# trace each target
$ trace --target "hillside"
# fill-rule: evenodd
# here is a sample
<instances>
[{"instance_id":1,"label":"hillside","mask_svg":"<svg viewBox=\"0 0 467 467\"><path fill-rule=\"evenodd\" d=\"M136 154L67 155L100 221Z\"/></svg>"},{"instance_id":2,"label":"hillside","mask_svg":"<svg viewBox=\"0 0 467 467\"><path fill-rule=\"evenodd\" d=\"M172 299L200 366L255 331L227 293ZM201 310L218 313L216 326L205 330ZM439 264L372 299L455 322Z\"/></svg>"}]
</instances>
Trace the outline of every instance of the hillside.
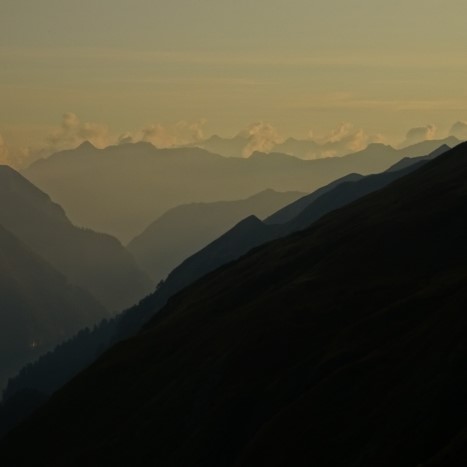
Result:
<instances>
[{"instance_id":1,"label":"hillside","mask_svg":"<svg viewBox=\"0 0 467 467\"><path fill-rule=\"evenodd\" d=\"M463 396L466 383L467 289L465 283L467 256L467 144L463 144L381 190L322 218L307 230L257 248L243 258L212 273L177 295L146 327L145 331L113 348L59 392L34 417L10 434L0 445L5 465L122 465L196 466L318 465L367 466L462 465L465 458L466 409Z\"/></svg>"},{"instance_id":2,"label":"hillside","mask_svg":"<svg viewBox=\"0 0 467 467\"><path fill-rule=\"evenodd\" d=\"M7 378L11 377L23 366L82 328L94 324L108 314L88 293L69 283L67 279L0 225L0 390L6 385Z\"/></svg>"},{"instance_id":3,"label":"hillside","mask_svg":"<svg viewBox=\"0 0 467 467\"><path fill-rule=\"evenodd\" d=\"M263 218L303 196L301 192L293 192L279 193L272 190L267 190L243 200L217 202L211 203L195 203L179 206L168 211L152 223L126 246L136 259L151 275L156 283L165 278L178 264L217 238L247 216L252 215Z\"/></svg>"},{"instance_id":4,"label":"hillside","mask_svg":"<svg viewBox=\"0 0 467 467\"><path fill-rule=\"evenodd\" d=\"M309 226L322 216L363 196L383 187L414 170L426 162L425 155L418 158L404 159L404 169L364 177L354 174L342 178L292 203L271 216L263 222L254 216L247 217L204 248L182 261L157 288L154 293L145 298L139 305L131 308L106 326L113 329L113 343L136 334L147 321L166 304L167 300L185 287L217 268L240 257L255 247ZM50 394L64 384L72 376L85 367L92 359L83 359L82 355L96 355L108 347L112 340L107 337L103 340L94 332L78 340L79 346L72 346L74 351L66 353L61 349L29 368L27 372L22 372L8 384L6 393L8 397L23 389L36 390ZM293 218L287 222L276 223L289 217ZM67 365L63 367L62 361L68 361Z\"/></svg>"},{"instance_id":5,"label":"hillside","mask_svg":"<svg viewBox=\"0 0 467 467\"><path fill-rule=\"evenodd\" d=\"M2 225L68 278L70 282L88 291L104 306L110 311L116 312L132 305L149 292L152 288L151 281L137 266L134 259L117 240L109 235L97 233L87 229L78 228L72 224L61 207L51 201L48 195L41 191L9 166L0 166L0 224Z\"/></svg>"}]
</instances>

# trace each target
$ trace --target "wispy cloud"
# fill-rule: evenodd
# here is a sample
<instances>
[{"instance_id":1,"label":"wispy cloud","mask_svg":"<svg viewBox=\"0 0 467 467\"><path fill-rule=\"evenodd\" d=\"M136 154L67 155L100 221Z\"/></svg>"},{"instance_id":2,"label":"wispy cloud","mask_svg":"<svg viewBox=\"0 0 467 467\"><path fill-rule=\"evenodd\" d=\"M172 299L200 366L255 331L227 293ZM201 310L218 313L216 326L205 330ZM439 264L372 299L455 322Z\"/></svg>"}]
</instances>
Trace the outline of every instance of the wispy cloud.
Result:
<instances>
[{"instance_id":1,"label":"wispy cloud","mask_svg":"<svg viewBox=\"0 0 467 467\"><path fill-rule=\"evenodd\" d=\"M269 152L279 143L283 141L283 140L276 129L272 124L263 122L257 122L250 125L239 133L239 135L244 137L247 141L246 145L243 149L242 154L243 157L249 157L254 151L265 152Z\"/></svg>"},{"instance_id":2,"label":"wispy cloud","mask_svg":"<svg viewBox=\"0 0 467 467\"><path fill-rule=\"evenodd\" d=\"M143 141L149 142L159 148L167 148L197 143L205 138L204 131L204 127L206 123L205 118L200 120L189 122L191 121L182 120L172 124L163 124L158 122L147 125L140 130L125 133L119 137L119 143Z\"/></svg>"},{"instance_id":3,"label":"wispy cloud","mask_svg":"<svg viewBox=\"0 0 467 467\"><path fill-rule=\"evenodd\" d=\"M62 119L61 126L46 137L47 146L45 149L52 151L56 151L76 146L84 141L89 141L97 147L104 147L111 143L112 141L109 135L109 130L107 125L93 122L82 122L76 114L72 112L68 112L63 115Z\"/></svg>"},{"instance_id":4,"label":"wispy cloud","mask_svg":"<svg viewBox=\"0 0 467 467\"><path fill-rule=\"evenodd\" d=\"M454 136L460 140L467 140L467 122L463 121L458 121L451 127L450 131L450 135Z\"/></svg>"},{"instance_id":5,"label":"wispy cloud","mask_svg":"<svg viewBox=\"0 0 467 467\"><path fill-rule=\"evenodd\" d=\"M0 164L4 164L9 165L13 167L20 168L24 166L30 159L31 155L30 153L30 149L25 147L20 147L8 145L2 135L0 133Z\"/></svg>"},{"instance_id":6,"label":"wispy cloud","mask_svg":"<svg viewBox=\"0 0 467 467\"><path fill-rule=\"evenodd\" d=\"M426 140L430 140L435 139L437 132L437 127L433 124L429 124L429 125L417 127L411 129L407 132L406 137L404 141L400 146L406 146L418 143Z\"/></svg>"}]
</instances>

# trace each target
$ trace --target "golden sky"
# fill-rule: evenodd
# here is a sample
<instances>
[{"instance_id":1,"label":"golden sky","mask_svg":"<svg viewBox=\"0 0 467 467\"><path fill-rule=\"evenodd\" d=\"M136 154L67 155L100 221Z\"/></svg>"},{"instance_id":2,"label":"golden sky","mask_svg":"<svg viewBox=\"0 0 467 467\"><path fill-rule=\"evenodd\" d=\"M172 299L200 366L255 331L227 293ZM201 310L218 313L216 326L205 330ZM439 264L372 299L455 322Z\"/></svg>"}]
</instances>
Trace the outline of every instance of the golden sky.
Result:
<instances>
[{"instance_id":1,"label":"golden sky","mask_svg":"<svg viewBox=\"0 0 467 467\"><path fill-rule=\"evenodd\" d=\"M325 138L345 126L365 133L369 140L383 140L393 144L402 143L409 128L425 127L428 137L446 136L454 122L467 120L467 30L465 23L467 4L466 0L287 0L80 0L1 0L0 27L0 153L8 150L11 157L28 157L39 148L50 151L91 135L97 144L108 145L127 133L137 138L148 128L158 128L167 142L181 142L215 133L231 137L253 122L265 122L281 136ZM67 124L77 133L70 136Z\"/></svg>"}]
</instances>

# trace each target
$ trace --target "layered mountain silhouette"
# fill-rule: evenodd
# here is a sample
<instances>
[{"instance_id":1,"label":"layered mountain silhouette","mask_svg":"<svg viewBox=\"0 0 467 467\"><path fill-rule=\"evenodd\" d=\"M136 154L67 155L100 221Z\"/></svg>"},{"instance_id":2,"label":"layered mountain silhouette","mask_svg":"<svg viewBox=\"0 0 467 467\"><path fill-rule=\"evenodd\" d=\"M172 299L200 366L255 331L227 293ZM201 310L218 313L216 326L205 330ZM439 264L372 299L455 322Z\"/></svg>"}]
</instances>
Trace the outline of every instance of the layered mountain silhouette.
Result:
<instances>
[{"instance_id":1,"label":"layered mountain silhouette","mask_svg":"<svg viewBox=\"0 0 467 467\"><path fill-rule=\"evenodd\" d=\"M266 145L272 149L268 152L282 153L304 159L314 159L324 157L322 155L330 152L333 153L338 157L344 155L338 142L331 141L319 143L311 139L305 139L289 138L281 142L276 142L268 141ZM243 157L250 154L252 148L262 145L261 142L256 140L257 136L246 132L241 132L230 139L214 135L203 141L196 143L196 146L226 157ZM406 155L419 156L426 154L432 151L443 143L453 147L460 142L457 138L451 136L441 140L436 140L433 144L432 140L424 141L401 149ZM376 146L385 146L377 144Z\"/></svg>"},{"instance_id":2,"label":"layered mountain silhouette","mask_svg":"<svg viewBox=\"0 0 467 467\"><path fill-rule=\"evenodd\" d=\"M440 150L429 155L403 160L404 169L398 171L390 169L387 173L364 177L357 174L352 174L336 181L292 203L271 216L263 222L253 215L248 217L207 246L180 263L158 286L157 290L134 307L98 329L73 340L22 371L17 377L11 380L5 392L5 398L10 399L18 392L26 390L40 391L42 394L49 395L63 385L75 374L93 361L93 357L100 354L113 343L134 335L159 310L163 307L172 296L204 275L225 264L238 258L253 248L272 240L309 226L323 215L365 195L383 187L424 164L429 157L441 154Z\"/></svg>"},{"instance_id":3,"label":"layered mountain silhouette","mask_svg":"<svg viewBox=\"0 0 467 467\"><path fill-rule=\"evenodd\" d=\"M260 218L264 218L286 205L302 197L304 193L296 192L279 193L272 190L267 190L243 200L218 202L214 203L193 203L176 207L168 211L152 223L138 236L131 241L127 247L140 264L149 272L155 281L163 279L182 261L214 240L241 220L250 215L254 215Z\"/></svg>"},{"instance_id":4,"label":"layered mountain silhouette","mask_svg":"<svg viewBox=\"0 0 467 467\"><path fill-rule=\"evenodd\" d=\"M111 312L119 311L134 304L151 290L152 284L147 275L140 270L133 258L116 239L111 236L76 227L69 220L60 206L52 202L49 197L9 166L0 166L0 225L2 225L68 278L71 283L87 290L104 306Z\"/></svg>"},{"instance_id":5,"label":"layered mountain silhouette","mask_svg":"<svg viewBox=\"0 0 467 467\"><path fill-rule=\"evenodd\" d=\"M320 188L308 195L304 196L280 209L265 219L265 224L284 224L291 220L299 214L310 204L324 194L330 191L341 183L358 181L364 177L363 175L352 173L336 180Z\"/></svg>"},{"instance_id":6,"label":"layered mountain silhouette","mask_svg":"<svg viewBox=\"0 0 467 467\"><path fill-rule=\"evenodd\" d=\"M3 465L135 465L183 466L384 465L462 465L466 458L467 414L464 390L467 380L465 336L467 332L467 289L465 284L467 257L467 144L462 144L382 189L325 216L308 229L252 250L248 255L209 274L173 298L138 335L117 345L60 391L30 419L8 435L1 443Z\"/></svg>"},{"instance_id":7,"label":"layered mountain silhouette","mask_svg":"<svg viewBox=\"0 0 467 467\"><path fill-rule=\"evenodd\" d=\"M4 386L8 377L12 377L22 366L50 349L82 328L95 323L107 315L106 310L87 292L69 283L68 279L0 225L0 389ZM3 180L0 186L3 188Z\"/></svg>"},{"instance_id":8,"label":"layered mountain silhouette","mask_svg":"<svg viewBox=\"0 0 467 467\"><path fill-rule=\"evenodd\" d=\"M24 171L24 175L33 183L48 194L62 206L75 224L114 235L126 243L139 234L152 222L168 210L179 205L195 202L216 202L220 200L236 200L248 197L263 190L312 192L320 187L348 174L357 172L363 175L381 172L404 157L427 154L439 146L442 142L430 141L413 147L397 150L385 145L373 144L363 151L348 156L313 160L305 160L277 153L266 154L254 153L248 158L226 158L198 148L157 149L149 143L122 144L100 150L85 142L74 150L59 152L46 159L38 161Z\"/></svg>"},{"instance_id":9,"label":"layered mountain silhouette","mask_svg":"<svg viewBox=\"0 0 467 467\"><path fill-rule=\"evenodd\" d=\"M303 197L277 212L268 218L264 222L254 216L249 216L211 243L185 260L170 273L159 291L158 300L162 297L166 300L175 293L192 283L204 275L227 263L236 259L245 254L253 248L272 240L306 228L326 214L364 196L380 189L425 164L429 159L422 156L406 161L404 169L365 176L354 174L339 179L309 195ZM134 312L123 317L121 328L122 337L126 336L124 330L136 331L151 315ZM280 222L288 217L293 212L298 213L286 222ZM148 307L140 309L148 311Z\"/></svg>"}]
</instances>

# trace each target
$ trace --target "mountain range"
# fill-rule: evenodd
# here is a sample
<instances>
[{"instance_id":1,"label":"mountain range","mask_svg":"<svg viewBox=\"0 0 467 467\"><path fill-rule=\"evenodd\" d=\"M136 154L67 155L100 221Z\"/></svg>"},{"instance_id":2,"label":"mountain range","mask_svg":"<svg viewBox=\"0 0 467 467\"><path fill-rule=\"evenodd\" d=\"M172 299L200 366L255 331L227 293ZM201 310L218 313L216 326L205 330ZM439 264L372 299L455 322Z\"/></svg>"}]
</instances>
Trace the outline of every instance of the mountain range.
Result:
<instances>
[{"instance_id":1,"label":"mountain range","mask_svg":"<svg viewBox=\"0 0 467 467\"><path fill-rule=\"evenodd\" d=\"M429 160L450 149L444 146L426 156L402 160L400 165L404 169L396 171L397 166L393 166L385 173L364 177L355 173L339 179L309 195L303 197L280 210L263 222L251 215L209 245L185 260L170 273L166 280L161 282L154 293L143 300L136 306L112 320L87 333L83 333L64 344L35 363L26 367L14 378L10 381L4 393L5 409L10 412L11 426L25 410L11 409L20 394L31 394L34 401L39 393L41 401L64 384L74 375L88 365L112 344L135 334L159 310L163 307L172 296L207 273L241 256L251 249L271 240L308 226L321 216L356 199L381 188L421 166ZM22 406L27 402L31 404L24 395L20 399Z\"/></svg>"},{"instance_id":2,"label":"mountain range","mask_svg":"<svg viewBox=\"0 0 467 467\"><path fill-rule=\"evenodd\" d=\"M272 190L266 190L244 200L228 201L222 201L210 203L194 203L178 206L168 211L152 223L126 246L136 259L151 275L153 279L157 282L163 279L182 261L214 240L241 220L250 215L254 215L260 218L264 218L296 200L303 197L304 193L296 192L279 193Z\"/></svg>"},{"instance_id":3,"label":"mountain range","mask_svg":"<svg viewBox=\"0 0 467 467\"><path fill-rule=\"evenodd\" d=\"M427 154L444 143L452 146L458 141L452 138L445 141L430 141L399 150L380 144L369 145L365 150L347 156L310 160L305 160L279 153L264 154L256 152L247 158L223 157L198 148L157 149L149 143L129 143L98 149L87 142L73 150L63 151L34 163L22 173L63 207L74 224L114 235L121 241L125 243L141 233L148 225L168 210L182 204L197 202L215 202L221 200L236 200L249 197L263 190L312 192L324 185L351 173L369 174L381 172L405 156L415 156Z\"/></svg>"},{"instance_id":4,"label":"mountain range","mask_svg":"<svg viewBox=\"0 0 467 467\"><path fill-rule=\"evenodd\" d=\"M207 139L197 142L195 146L226 157L242 157L249 156L257 148L264 147L268 147L270 153L281 153L303 159L314 159L326 157L325 154L333 153L333 157L341 157L346 155L341 144L332 140L320 143L310 139L299 139L290 137L281 142L273 140L264 141L257 135L246 132L241 132L231 138L227 138L214 135ZM440 140L436 141L434 146L429 140L414 144L401 149L407 155L418 156L429 153L443 142L451 147L461 142L453 136ZM375 146L385 146L377 144Z\"/></svg>"},{"instance_id":5,"label":"mountain range","mask_svg":"<svg viewBox=\"0 0 467 467\"><path fill-rule=\"evenodd\" d=\"M43 407L1 441L2 460L5 466L42 465L52 466L102 465L217 466L367 466L462 465L466 459L467 413L464 390L467 380L466 320L467 290L465 283L467 258L467 144L462 144L431 161L423 161L407 174L378 190L321 217L310 228L260 246L239 259L204 276L172 298L136 336L119 343L57 393Z\"/></svg>"},{"instance_id":6,"label":"mountain range","mask_svg":"<svg viewBox=\"0 0 467 467\"><path fill-rule=\"evenodd\" d=\"M108 235L77 227L70 222L61 206L51 201L50 197L39 189L17 172L8 166L0 166L0 224L56 269L65 275L71 283L88 291L106 308L111 312L117 312L134 304L151 290L152 283L146 274L142 272L129 252L114 238Z\"/></svg>"}]
</instances>

